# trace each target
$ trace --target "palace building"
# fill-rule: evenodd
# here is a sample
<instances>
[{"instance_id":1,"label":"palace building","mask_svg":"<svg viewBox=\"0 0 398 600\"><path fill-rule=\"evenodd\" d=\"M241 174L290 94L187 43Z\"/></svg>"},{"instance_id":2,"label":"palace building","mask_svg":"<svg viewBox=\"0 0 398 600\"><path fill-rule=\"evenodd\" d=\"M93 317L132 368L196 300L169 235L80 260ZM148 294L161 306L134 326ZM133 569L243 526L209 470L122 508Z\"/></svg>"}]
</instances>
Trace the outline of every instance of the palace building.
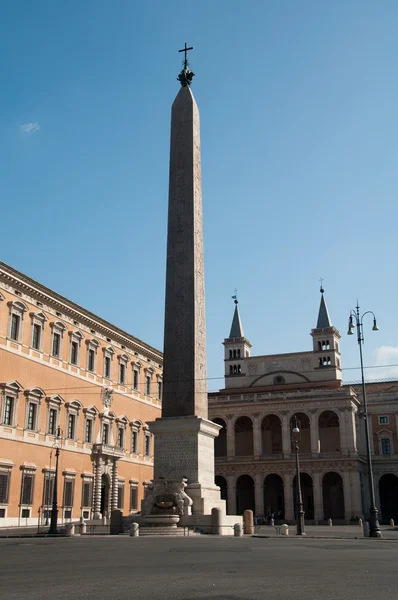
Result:
<instances>
[{"instance_id":1,"label":"palace building","mask_svg":"<svg viewBox=\"0 0 398 600\"><path fill-rule=\"evenodd\" d=\"M151 480L153 471L153 453L151 435L146 423L160 416L162 388L162 353L12 268L0 262L0 526L35 524L48 518L52 503L55 472L55 448L59 445L58 494L59 522L108 516L113 508L119 508L126 514L139 510L145 484Z\"/></svg>"},{"instance_id":2,"label":"palace building","mask_svg":"<svg viewBox=\"0 0 398 600\"><path fill-rule=\"evenodd\" d=\"M252 509L257 516L279 518L288 521L295 520L296 476L295 453L291 433L297 417L301 433L300 445L300 475L306 521L321 522L329 518L338 522L348 522L361 518L368 508L368 475L363 421L361 385L343 385L338 329L332 325L322 288L322 294L316 327L311 331L312 349L308 351L264 356L251 356L251 343L244 334L237 302L229 336L224 340L225 388L209 395L209 417L223 428L215 442L216 482L222 490L222 497L227 500L229 513L240 514L246 509ZM382 520L398 519L398 381L367 384L367 395L375 479L376 501Z\"/></svg>"}]
</instances>

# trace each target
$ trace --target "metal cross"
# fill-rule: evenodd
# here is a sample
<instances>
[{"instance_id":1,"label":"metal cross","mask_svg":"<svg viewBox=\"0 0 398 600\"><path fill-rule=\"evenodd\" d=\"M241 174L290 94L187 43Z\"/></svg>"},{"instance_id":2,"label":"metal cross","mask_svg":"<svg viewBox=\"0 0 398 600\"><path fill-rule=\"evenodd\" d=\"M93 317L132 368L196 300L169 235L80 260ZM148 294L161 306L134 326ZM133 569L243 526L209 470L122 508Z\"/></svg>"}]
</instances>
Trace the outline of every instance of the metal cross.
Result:
<instances>
[{"instance_id":1,"label":"metal cross","mask_svg":"<svg viewBox=\"0 0 398 600\"><path fill-rule=\"evenodd\" d=\"M238 304L238 300L237 295L238 290L235 287L234 291L234 295L232 296L232 300L233 299L235 304Z\"/></svg>"},{"instance_id":2,"label":"metal cross","mask_svg":"<svg viewBox=\"0 0 398 600\"><path fill-rule=\"evenodd\" d=\"M321 277L319 280L321 284L321 292L322 294L324 290L323 289L323 283L324 279Z\"/></svg>"},{"instance_id":3,"label":"metal cross","mask_svg":"<svg viewBox=\"0 0 398 600\"><path fill-rule=\"evenodd\" d=\"M187 47L187 43L185 41L185 45L184 49L179 50L178 52L183 52L185 53L184 62L184 66L187 66L188 64L188 60L187 55L188 51L193 49L193 47Z\"/></svg>"}]
</instances>

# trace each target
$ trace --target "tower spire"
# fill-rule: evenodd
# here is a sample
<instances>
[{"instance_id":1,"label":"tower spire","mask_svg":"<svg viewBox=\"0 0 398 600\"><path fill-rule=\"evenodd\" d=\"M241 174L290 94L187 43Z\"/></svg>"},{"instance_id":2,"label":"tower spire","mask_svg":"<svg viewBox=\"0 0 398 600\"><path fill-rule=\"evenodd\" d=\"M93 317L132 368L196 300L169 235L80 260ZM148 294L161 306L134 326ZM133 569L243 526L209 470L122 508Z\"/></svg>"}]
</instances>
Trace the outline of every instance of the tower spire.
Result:
<instances>
[{"instance_id":1,"label":"tower spire","mask_svg":"<svg viewBox=\"0 0 398 600\"><path fill-rule=\"evenodd\" d=\"M321 299L318 316L317 325L317 329L323 328L327 328L332 327L332 325L324 296L323 279L321 279L321 288L320 286Z\"/></svg>"},{"instance_id":2,"label":"tower spire","mask_svg":"<svg viewBox=\"0 0 398 600\"><path fill-rule=\"evenodd\" d=\"M240 338L244 337L244 333L241 321L238 306L238 302L237 291L235 288L235 294L231 297L234 301L235 305L235 309L232 323L229 338Z\"/></svg>"}]
</instances>

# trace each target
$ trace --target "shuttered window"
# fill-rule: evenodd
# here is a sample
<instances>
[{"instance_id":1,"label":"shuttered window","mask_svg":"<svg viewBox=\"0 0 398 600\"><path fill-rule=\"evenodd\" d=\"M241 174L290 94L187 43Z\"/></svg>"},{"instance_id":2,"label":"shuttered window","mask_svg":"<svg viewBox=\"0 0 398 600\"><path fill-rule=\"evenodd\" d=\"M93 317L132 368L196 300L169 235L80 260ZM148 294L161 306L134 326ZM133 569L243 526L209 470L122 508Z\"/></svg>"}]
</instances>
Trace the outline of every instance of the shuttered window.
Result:
<instances>
[{"instance_id":1,"label":"shuttered window","mask_svg":"<svg viewBox=\"0 0 398 600\"><path fill-rule=\"evenodd\" d=\"M28 473L23 473L21 491L21 505L31 505L33 502L34 477L34 474Z\"/></svg>"},{"instance_id":2,"label":"shuttered window","mask_svg":"<svg viewBox=\"0 0 398 600\"><path fill-rule=\"evenodd\" d=\"M63 506L66 507L73 507L74 480L70 479L66 479L64 485L64 495Z\"/></svg>"}]
</instances>

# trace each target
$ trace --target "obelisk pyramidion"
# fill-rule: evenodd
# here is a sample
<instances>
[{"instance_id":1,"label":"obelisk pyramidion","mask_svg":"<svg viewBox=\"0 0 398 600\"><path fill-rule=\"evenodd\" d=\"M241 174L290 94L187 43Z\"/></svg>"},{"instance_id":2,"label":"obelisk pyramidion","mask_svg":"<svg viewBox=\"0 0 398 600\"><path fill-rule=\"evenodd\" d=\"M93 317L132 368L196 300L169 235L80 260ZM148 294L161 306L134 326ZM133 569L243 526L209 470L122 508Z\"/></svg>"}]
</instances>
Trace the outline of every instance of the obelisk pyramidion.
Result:
<instances>
[{"instance_id":1,"label":"obelisk pyramidion","mask_svg":"<svg viewBox=\"0 0 398 600\"><path fill-rule=\"evenodd\" d=\"M185 44L185 58L183 68L178 78L181 86L172 106L171 117L170 167L167 254L162 417L149 424L151 431L154 435L154 485L151 502L161 488L161 481L179 482L183 481L187 484L185 490L193 502L192 516L209 515L213 507L220 508L225 515L225 501L220 499L220 492L214 481L214 440L221 427L208 420L204 283L201 169L199 111L190 87L194 75L188 68L187 49Z\"/></svg>"}]
</instances>

